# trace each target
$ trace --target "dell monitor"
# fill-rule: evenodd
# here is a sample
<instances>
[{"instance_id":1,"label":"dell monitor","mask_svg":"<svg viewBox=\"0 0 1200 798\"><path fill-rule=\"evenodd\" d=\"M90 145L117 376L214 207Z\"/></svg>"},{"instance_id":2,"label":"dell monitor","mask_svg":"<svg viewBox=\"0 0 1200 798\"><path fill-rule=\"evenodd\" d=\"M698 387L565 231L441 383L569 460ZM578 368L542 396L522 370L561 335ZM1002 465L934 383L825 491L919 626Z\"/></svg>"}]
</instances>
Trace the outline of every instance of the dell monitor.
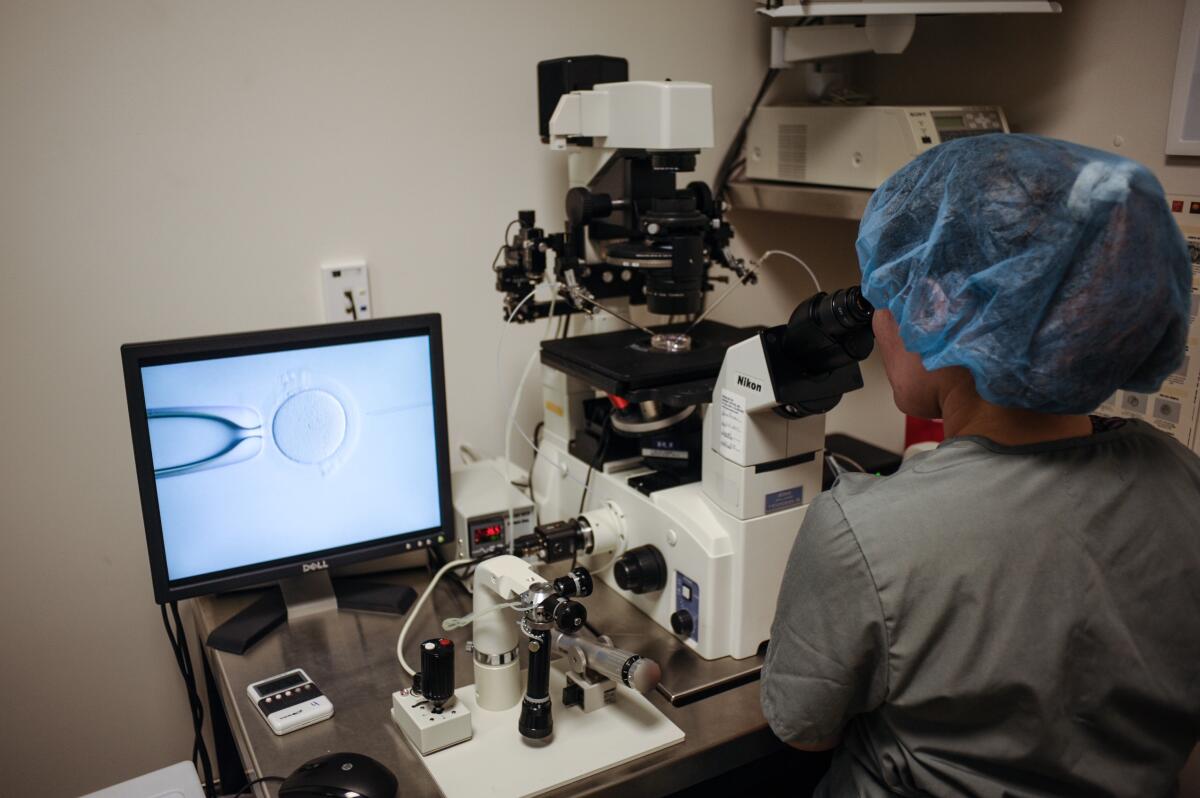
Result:
<instances>
[{"instance_id":1,"label":"dell monitor","mask_svg":"<svg viewBox=\"0 0 1200 798\"><path fill-rule=\"evenodd\" d=\"M278 581L291 607L297 586L322 580L328 594L328 568L437 545L447 539L453 525L440 316L425 315L122 346L122 354L134 450L155 598L158 603ZM226 635L215 633L209 643L228 650L243 649L284 618L277 592L272 591L275 610L267 597ZM320 580L291 579L316 572Z\"/></svg>"}]
</instances>

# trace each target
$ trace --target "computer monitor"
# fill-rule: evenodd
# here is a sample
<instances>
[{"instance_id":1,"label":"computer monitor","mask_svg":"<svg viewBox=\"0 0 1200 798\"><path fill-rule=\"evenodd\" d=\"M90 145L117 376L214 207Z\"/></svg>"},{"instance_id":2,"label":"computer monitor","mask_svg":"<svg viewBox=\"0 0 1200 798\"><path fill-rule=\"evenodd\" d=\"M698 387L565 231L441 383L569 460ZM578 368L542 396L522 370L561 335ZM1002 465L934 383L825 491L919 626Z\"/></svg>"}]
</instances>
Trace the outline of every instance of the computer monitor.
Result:
<instances>
[{"instance_id":1,"label":"computer monitor","mask_svg":"<svg viewBox=\"0 0 1200 798\"><path fill-rule=\"evenodd\" d=\"M453 533L441 327L439 315L424 315L122 346L122 352L133 443L155 598L159 603L271 581L435 545Z\"/></svg>"}]
</instances>

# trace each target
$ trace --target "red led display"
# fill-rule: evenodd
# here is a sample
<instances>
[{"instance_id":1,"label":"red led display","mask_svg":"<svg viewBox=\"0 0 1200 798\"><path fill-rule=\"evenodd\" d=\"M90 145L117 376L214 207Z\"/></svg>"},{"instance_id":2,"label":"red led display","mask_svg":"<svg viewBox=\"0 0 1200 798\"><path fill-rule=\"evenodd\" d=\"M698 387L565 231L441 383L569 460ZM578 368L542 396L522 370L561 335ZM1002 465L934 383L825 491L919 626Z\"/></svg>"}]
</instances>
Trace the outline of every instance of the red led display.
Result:
<instances>
[{"instance_id":1,"label":"red led display","mask_svg":"<svg viewBox=\"0 0 1200 798\"><path fill-rule=\"evenodd\" d=\"M473 530L474 543L477 545L481 543L490 542L503 538L503 525L499 523L489 525L477 527Z\"/></svg>"}]
</instances>

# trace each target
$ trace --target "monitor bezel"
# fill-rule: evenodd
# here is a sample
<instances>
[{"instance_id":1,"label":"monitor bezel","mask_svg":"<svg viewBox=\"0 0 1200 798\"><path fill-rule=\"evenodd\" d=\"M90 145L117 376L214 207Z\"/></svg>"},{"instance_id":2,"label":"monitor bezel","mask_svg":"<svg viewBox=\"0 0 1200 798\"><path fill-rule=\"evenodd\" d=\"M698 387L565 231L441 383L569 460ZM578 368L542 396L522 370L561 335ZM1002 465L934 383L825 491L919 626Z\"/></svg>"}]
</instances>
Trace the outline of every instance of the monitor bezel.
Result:
<instances>
[{"instance_id":1,"label":"monitor bezel","mask_svg":"<svg viewBox=\"0 0 1200 798\"><path fill-rule=\"evenodd\" d=\"M121 349L135 462L155 600L159 604L277 581L314 571L343 566L411 551L415 540L450 538L453 533L453 516L441 314L417 315L122 345ZM175 580L169 580L146 410L141 368L156 365L425 335L429 340L441 522L438 526L373 540Z\"/></svg>"}]
</instances>

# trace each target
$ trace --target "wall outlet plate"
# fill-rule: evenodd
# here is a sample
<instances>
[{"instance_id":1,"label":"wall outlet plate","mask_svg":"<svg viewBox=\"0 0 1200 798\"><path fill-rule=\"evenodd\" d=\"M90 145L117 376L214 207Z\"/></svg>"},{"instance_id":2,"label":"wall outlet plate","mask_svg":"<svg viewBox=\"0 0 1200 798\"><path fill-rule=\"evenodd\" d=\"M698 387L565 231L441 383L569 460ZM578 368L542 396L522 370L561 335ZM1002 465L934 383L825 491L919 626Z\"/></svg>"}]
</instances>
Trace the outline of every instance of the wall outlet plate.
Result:
<instances>
[{"instance_id":1,"label":"wall outlet plate","mask_svg":"<svg viewBox=\"0 0 1200 798\"><path fill-rule=\"evenodd\" d=\"M324 314L325 322L354 321L372 318L372 306L370 296L367 263L352 263L351 264L323 266L321 277Z\"/></svg>"},{"instance_id":2,"label":"wall outlet plate","mask_svg":"<svg viewBox=\"0 0 1200 798\"><path fill-rule=\"evenodd\" d=\"M406 688L392 694L392 718L405 736L421 755L427 755L473 738L470 709L455 697L443 707L441 713L434 713L432 704L420 694Z\"/></svg>"}]
</instances>

